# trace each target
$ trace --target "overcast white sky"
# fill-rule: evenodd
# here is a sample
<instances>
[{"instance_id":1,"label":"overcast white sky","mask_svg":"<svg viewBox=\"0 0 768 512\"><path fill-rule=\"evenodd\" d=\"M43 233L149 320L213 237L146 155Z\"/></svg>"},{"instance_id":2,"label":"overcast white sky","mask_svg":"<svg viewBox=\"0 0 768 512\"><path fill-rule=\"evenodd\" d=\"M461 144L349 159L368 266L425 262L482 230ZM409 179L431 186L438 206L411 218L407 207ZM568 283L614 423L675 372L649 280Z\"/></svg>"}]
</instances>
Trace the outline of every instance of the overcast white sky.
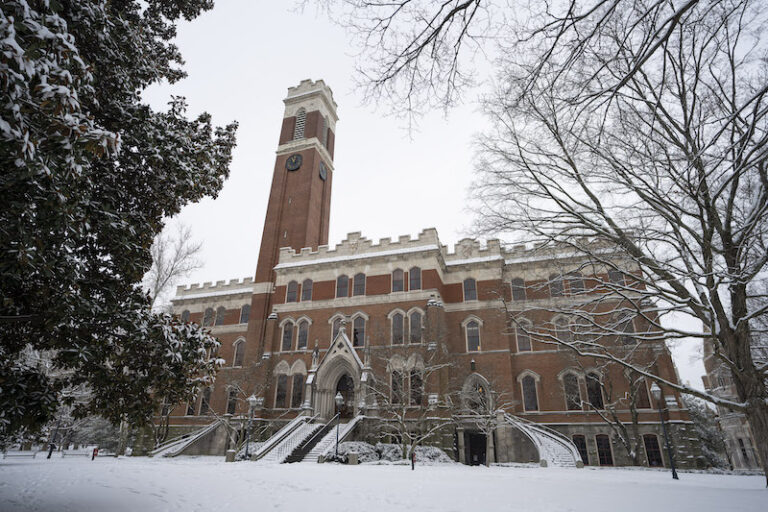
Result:
<instances>
[{"instance_id":1,"label":"overcast white sky","mask_svg":"<svg viewBox=\"0 0 768 512\"><path fill-rule=\"evenodd\" d=\"M294 10L292 1L216 0L216 8L190 23L180 24L177 41L186 62L187 79L172 86L158 86L146 91L145 98L157 109L163 108L171 94L186 96L192 116L207 110L219 126L236 119L240 124L229 177L218 198L187 206L178 218L192 227L194 236L203 242L203 267L185 281L190 283L247 277L254 274L266 207L287 88L307 78L324 80L333 90L338 109L330 233L330 246L340 242L348 232L360 231L371 240L408 234L416 236L423 228L437 227L442 243L450 245L467 235L471 219L464 209L473 169L473 136L483 130L486 120L471 101L453 111L447 119L438 111L421 120L418 133L408 135L401 121L362 103L353 81L355 51L342 29L311 9L303 13ZM703 367L696 357L698 347L685 343L674 350L681 378L700 388ZM419 191L415 197L405 191Z\"/></svg>"}]
</instances>

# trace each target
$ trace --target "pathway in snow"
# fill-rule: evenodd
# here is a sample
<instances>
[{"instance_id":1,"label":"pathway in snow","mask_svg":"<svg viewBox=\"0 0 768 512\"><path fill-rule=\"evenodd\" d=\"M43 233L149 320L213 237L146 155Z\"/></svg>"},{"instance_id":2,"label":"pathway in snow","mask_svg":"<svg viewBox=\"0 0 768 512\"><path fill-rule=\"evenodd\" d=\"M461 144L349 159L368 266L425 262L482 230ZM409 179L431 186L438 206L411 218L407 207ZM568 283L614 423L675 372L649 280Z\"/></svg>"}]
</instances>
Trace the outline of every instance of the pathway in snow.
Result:
<instances>
[{"instance_id":1,"label":"pathway in snow","mask_svg":"<svg viewBox=\"0 0 768 512\"><path fill-rule=\"evenodd\" d=\"M50 459L0 460L0 511L79 511L248 511L281 510L303 512L347 511L370 512L407 510L412 511L468 512L485 510L625 512L654 510L763 512L768 509L768 494L762 477L681 473L679 482L672 481L668 472L611 469L525 468L513 467L419 466L412 472L409 466L377 465L343 466L331 464L299 464L263 465L246 462L224 463L221 458L206 457L166 459L128 458L99 458L95 461L54 457Z\"/></svg>"}]
</instances>

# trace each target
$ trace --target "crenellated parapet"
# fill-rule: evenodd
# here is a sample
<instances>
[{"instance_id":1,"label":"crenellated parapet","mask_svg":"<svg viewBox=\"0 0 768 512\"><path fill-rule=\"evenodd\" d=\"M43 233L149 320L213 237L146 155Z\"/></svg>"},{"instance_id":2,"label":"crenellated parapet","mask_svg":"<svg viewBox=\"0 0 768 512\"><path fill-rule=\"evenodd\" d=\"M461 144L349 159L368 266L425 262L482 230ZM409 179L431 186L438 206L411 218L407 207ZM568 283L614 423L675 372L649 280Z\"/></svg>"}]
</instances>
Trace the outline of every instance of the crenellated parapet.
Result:
<instances>
[{"instance_id":1,"label":"crenellated parapet","mask_svg":"<svg viewBox=\"0 0 768 512\"><path fill-rule=\"evenodd\" d=\"M239 279L222 280L213 282L196 283L177 287L176 294L172 301L188 300L247 293L253 293L254 281L252 277L246 277Z\"/></svg>"}]
</instances>

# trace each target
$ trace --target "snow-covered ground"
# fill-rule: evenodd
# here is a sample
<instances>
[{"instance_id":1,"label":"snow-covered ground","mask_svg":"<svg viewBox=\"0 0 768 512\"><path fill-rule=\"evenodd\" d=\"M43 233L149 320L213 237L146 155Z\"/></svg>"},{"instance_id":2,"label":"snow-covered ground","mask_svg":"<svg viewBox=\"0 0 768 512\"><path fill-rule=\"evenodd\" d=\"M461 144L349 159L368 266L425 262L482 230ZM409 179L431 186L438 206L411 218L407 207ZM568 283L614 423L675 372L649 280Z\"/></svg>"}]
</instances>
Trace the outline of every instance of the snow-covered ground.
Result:
<instances>
[{"instance_id":1,"label":"snow-covered ground","mask_svg":"<svg viewBox=\"0 0 768 512\"><path fill-rule=\"evenodd\" d=\"M457 464L418 467L412 472L409 466L387 465L284 464L268 466L250 462L226 463L219 457L163 459L131 458L54 458L47 460L43 458L0 460L0 512L27 511L241 511L281 510L306 512L317 511L473 511L490 510L627 512L656 510L693 511L768 511L768 494L762 477L682 473L675 483L667 472L588 468L584 469L513 467L469 467Z\"/></svg>"}]
</instances>

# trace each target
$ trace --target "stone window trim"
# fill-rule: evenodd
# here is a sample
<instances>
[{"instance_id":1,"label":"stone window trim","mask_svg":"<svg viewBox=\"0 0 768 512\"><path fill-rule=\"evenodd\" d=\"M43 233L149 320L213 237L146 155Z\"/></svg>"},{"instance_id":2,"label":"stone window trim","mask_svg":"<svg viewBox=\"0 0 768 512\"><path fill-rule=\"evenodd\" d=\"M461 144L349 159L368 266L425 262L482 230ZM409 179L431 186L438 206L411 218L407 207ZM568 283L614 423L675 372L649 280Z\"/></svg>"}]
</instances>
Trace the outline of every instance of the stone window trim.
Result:
<instances>
[{"instance_id":1,"label":"stone window trim","mask_svg":"<svg viewBox=\"0 0 768 512\"><path fill-rule=\"evenodd\" d=\"M296 280L292 280L287 284L286 288L285 303L295 303L299 302L299 284Z\"/></svg>"},{"instance_id":2,"label":"stone window trim","mask_svg":"<svg viewBox=\"0 0 768 512\"><path fill-rule=\"evenodd\" d=\"M596 434L594 437L595 444L598 452L598 465L603 466L614 466L615 464L614 456L612 447L612 443L610 441L610 436L605 434ZM603 463L604 456L601 456L600 449L601 443L597 440L600 439L607 438L608 442L604 445L608 447L608 454L607 454L610 459L610 463Z\"/></svg>"},{"instance_id":3,"label":"stone window trim","mask_svg":"<svg viewBox=\"0 0 768 512\"><path fill-rule=\"evenodd\" d=\"M309 341L309 331L312 324L312 320L306 316L302 316L297 320L296 325L297 326L296 333L296 351L302 351L307 350ZM299 346L301 342L302 332L302 327L306 324L306 339L304 339L304 346L302 347Z\"/></svg>"},{"instance_id":4,"label":"stone window trim","mask_svg":"<svg viewBox=\"0 0 768 512\"><path fill-rule=\"evenodd\" d=\"M408 269L408 275L409 291L422 289L422 271L420 267L415 266Z\"/></svg>"},{"instance_id":5,"label":"stone window trim","mask_svg":"<svg viewBox=\"0 0 768 512\"><path fill-rule=\"evenodd\" d=\"M580 373L570 368L566 368L558 374L557 378L561 383L565 408L564 411L583 411L582 399L581 384L584 377ZM575 380L575 399L572 404L569 400L568 378L571 377Z\"/></svg>"},{"instance_id":6,"label":"stone window trim","mask_svg":"<svg viewBox=\"0 0 768 512\"><path fill-rule=\"evenodd\" d=\"M392 293L405 291L405 272L399 268L395 268L390 274L390 289Z\"/></svg>"},{"instance_id":7,"label":"stone window trim","mask_svg":"<svg viewBox=\"0 0 768 512\"><path fill-rule=\"evenodd\" d=\"M335 340L337 333L335 325L336 322L344 320L347 317L342 312L337 312L329 318L328 322L330 326L331 330L331 343ZM340 324L339 327L340 330Z\"/></svg>"},{"instance_id":8,"label":"stone window trim","mask_svg":"<svg viewBox=\"0 0 768 512\"><path fill-rule=\"evenodd\" d=\"M524 279L519 277L511 279L510 283L511 291L511 297L513 301L523 301L527 300L526 287Z\"/></svg>"},{"instance_id":9,"label":"stone window trim","mask_svg":"<svg viewBox=\"0 0 768 512\"><path fill-rule=\"evenodd\" d=\"M660 441L659 436L653 433L647 433L642 435L643 445L646 455L646 462L649 467L665 467L664 455L662 445ZM655 446L651 445L655 442Z\"/></svg>"},{"instance_id":10,"label":"stone window trim","mask_svg":"<svg viewBox=\"0 0 768 512\"><path fill-rule=\"evenodd\" d=\"M387 316L390 324L390 345L397 345L401 346L406 344L406 313L400 308L392 310ZM399 342L395 342L395 324L397 315L399 317L401 322L400 329L400 334L401 338Z\"/></svg>"},{"instance_id":11,"label":"stone window trim","mask_svg":"<svg viewBox=\"0 0 768 512\"><path fill-rule=\"evenodd\" d=\"M539 401L540 392L539 391L541 378L537 373L532 370L527 369L519 373L516 379L521 391L522 404L524 412L541 412L541 405ZM531 377L534 381L534 389L537 408L535 409L527 409L525 402L525 388L522 381L527 377Z\"/></svg>"},{"instance_id":12,"label":"stone window trim","mask_svg":"<svg viewBox=\"0 0 768 512\"><path fill-rule=\"evenodd\" d=\"M593 369L585 371L585 385L587 393L587 401L592 407L603 410L605 406L605 398L603 394L602 384L603 376L599 371ZM595 384L590 384L590 381L597 383L595 388Z\"/></svg>"},{"instance_id":13,"label":"stone window trim","mask_svg":"<svg viewBox=\"0 0 768 512\"><path fill-rule=\"evenodd\" d=\"M563 275L560 273L554 273L549 275L548 282L550 293L550 297L554 298L557 297L563 297L564 293Z\"/></svg>"},{"instance_id":14,"label":"stone window trim","mask_svg":"<svg viewBox=\"0 0 768 512\"><path fill-rule=\"evenodd\" d=\"M533 352L533 345L532 338L533 326L532 322L526 319L518 321L515 325L515 342L516 340L517 353L524 353ZM522 334L527 340L527 348L521 345L520 340Z\"/></svg>"},{"instance_id":15,"label":"stone window trim","mask_svg":"<svg viewBox=\"0 0 768 512\"><path fill-rule=\"evenodd\" d=\"M363 347L365 344L365 338L367 329L369 322L369 316L359 310L350 317L351 333L350 341L352 342L353 347ZM355 344L355 324L357 319L363 319L363 339L357 344Z\"/></svg>"},{"instance_id":16,"label":"stone window trim","mask_svg":"<svg viewBox=\"0 0 768 512\"><path fill-rule=\"evenodd\" d=\"M240 314L239 323L241 324L245 324L249 322L251 304L245 304L241 306L240 310Z\"/></svg>"},{"instance_id":17,"label":"stone window trim","mask_svg":"<svg viewBox=\"0 0 768 512\"><path fill-rule=\"evenodd\" d=\"M232 344L233 348L233 354L232 367L242 367L245 345L246 339L241 336L236 339ZM239 364L237 363L239 359Z\"/></svg>"},{"instance_id":18,"label":"stone window trim","mask_svg":"<svg viewBox=\"0 0 768 512\"><path fill-rule=\"evenodd\" d=\"M213 325L214 315L214 309L211 307L207 307L204 311L202 322L202 326L205 327L211 326Z\"/></svg>"},{"instance_id":19,"label":"stone window trim","mask_svg":"<svg viewBox=\"0 0 768 512\"><path fill-rule=\"evenodd\" d=\"M423 343L424 339L424 321L426 317L424 312L421 308L417 307L411 307L406 314L406 318L408 319L407 336L407 340L408 344L419 344ZM413 336L413 323L412 319L415 314L420 315L419 338L418 340L414 341Z\"/></svg>"},{"instance_id":20,"label":"stone window trim","mask_svg":"<svg viewBox=\"0 0 768 512\"><path fill-rule=\"evenodd\" d=\"M311 301L313 292L313 280L308 278L302 281L301 288L300 301L303 302Z\"/></svg>"},{"instance_id":21,"label":"stone window trim","mask_svg":"<svg viewBox=\"0 0 768 512\"><path fill-rule=\"evenodd\" d=\"M569 295L576 296L584 294L586 290L583 274L579 271L573 271L566 274L565 279L568 283L569 291Z\"/></svg>"},{"instance_id":22,"label":"stone window trim","mask_svg":"<svg viewBox=\"0 0 768 512\"><path fill-rule=\"evenodd\" d=\"M304 139L305 137L306 113L306 109L302 107L297 112L295 118L295 123L294 127L293 140L297 140Z\"/></svg>"},{"instance_id":23,"label":"stone window trim","mask_svg":"<svg viewBox=\"0 0 768 512\"><path fill-rule=\"evenodd\" d=\"M481 331L483 327L483 323L482 319L474 315L470 315L464 319L461 324L464 333L465 343L465 349L467 353L474 353L482 351L482 335ZM477 350L470 350L469 343L469 332L470 324L474 322L477 324L478 332L478 346Z\"/></svg>"},{"instance_id":24,"label":"stone window trim","mask_svg":"<svg viewBox=\"0 0 768 512\"><path fill-rule=\"evenodd\" d=\"M345 274L336 277L336 287L335 298L344 298L349 297L349 277ZM343 287L339 285L343 283Z\"/></svg>"},{"instance_id":25,"label":"stone window trim","mask_svg":"<svg viewBox=\"0 0 768 512\"><path fill-rule=\"evenodd\" d=\"M279 324L281 334L279 344L280 342L279 351L282 352L287 352L292 350L294 341L294 338L296 334L296 328L297 322L292 317L288 317L283 319ZM286 331L289 327L291 331L290 336L290 343L288 347L289 348L285 348L285 343Z\"/></svg>"},{"instance_id":26,"label":"stone window trim","mask_svg":"<svg viewBox=\"0 0 768 512\"><path fill-rule=\"evenodd\" d=\"M572 322L570 318L563 314L558 314L552 318L550 328L550 333L556 340L571 343L574 339L574 335ZM554 348L558 350L565 350L568 348L560 343L555 343Z\"/></svg>"},{"instance_id":27,"label":"stone window trim","mask_svg":"<svg viewBox=\"0 0 768 512\"><path fill-rule=\"evenodd\" d=\"M366 274L361 272L354 275L353 277L352 296L366 296Z\"/></svg>"},{"instance_id":28,"label":"stone window trim","mask_svg":"<svg viewBox=\"0 0 768 512\"><path fill-rule=\"evenodd\" d=\"M181 322L188 323L190 320L191 313L190 311L185 309L181 314L180 318Z\"/></svg>"},{"instance_id":29,"label":"stone window trim","mask_svg":"<svg viewBox=\"0 0 768 512\"><path fill-rule=\"evenodd\" d=\"M470 301L474 301L478 300L477 289L477 283L476 279L472 278L466 278L462 284L462 294L463 292L462 300L465 302Z\"/></svg>"},{"instance_id":30,"label":"stone window trim","mask_svg":"<svg viewBox=\"0 0 768 512\"><path fill-rule=\"evenodd\" d=\"M214 324L215 326L219 326L224 324L224 319L226 312L226 308L223 306L221 306L216 309L215 320Z\"/></svg>"}]
</instances>

